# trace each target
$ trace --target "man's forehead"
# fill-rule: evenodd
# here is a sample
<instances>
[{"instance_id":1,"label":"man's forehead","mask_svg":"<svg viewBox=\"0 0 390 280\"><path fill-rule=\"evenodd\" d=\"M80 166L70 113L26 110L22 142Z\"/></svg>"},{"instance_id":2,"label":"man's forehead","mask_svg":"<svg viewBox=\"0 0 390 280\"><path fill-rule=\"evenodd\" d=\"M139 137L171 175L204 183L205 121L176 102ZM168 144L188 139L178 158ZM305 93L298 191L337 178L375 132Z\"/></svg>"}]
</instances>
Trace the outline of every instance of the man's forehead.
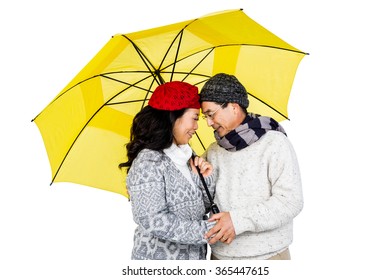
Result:
<instances>
[{"instance_id":1,"label":"man's forehead","mask_svg":"<svg viewBox=\"0 0 390 280\"><path fill-rule=\"evenodd\" d=\"M217 106L218 106L218 104L214 102L209 101L205 101L201 103L202 112L208 112L213 111L213 108Z\"/></svg>"}]
</instances>

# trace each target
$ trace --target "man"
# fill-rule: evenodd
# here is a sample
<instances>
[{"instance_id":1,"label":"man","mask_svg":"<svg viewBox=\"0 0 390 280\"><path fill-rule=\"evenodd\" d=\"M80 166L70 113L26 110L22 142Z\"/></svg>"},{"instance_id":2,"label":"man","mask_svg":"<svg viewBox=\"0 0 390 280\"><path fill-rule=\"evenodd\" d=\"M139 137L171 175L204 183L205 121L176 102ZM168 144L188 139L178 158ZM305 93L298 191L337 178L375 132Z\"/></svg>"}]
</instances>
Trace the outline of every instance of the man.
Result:
<instances>
[{"instance_id":1,"label":"man","mask_svg":"<svg viewBox=\"0 0 390 280\"><path fill-rule=\"evenodd\" d=\"M233 260L238 259L290 259L289 246L292 242L293 232L293 218L299 214L303 206L303 200L299 167L293 147L286 136L282 127L272 118L246 113L249 103L247 90L234 76L221 73L214 76L206 82L200 93L201 108L208 125L213 128L216 140L205 152L204 157L214 166L216 182L215 201L221 212L212 216L209 221L217 221L216 225L204 236L210 240L212 251L211 259Z\"/></svg>"}]
</instances>

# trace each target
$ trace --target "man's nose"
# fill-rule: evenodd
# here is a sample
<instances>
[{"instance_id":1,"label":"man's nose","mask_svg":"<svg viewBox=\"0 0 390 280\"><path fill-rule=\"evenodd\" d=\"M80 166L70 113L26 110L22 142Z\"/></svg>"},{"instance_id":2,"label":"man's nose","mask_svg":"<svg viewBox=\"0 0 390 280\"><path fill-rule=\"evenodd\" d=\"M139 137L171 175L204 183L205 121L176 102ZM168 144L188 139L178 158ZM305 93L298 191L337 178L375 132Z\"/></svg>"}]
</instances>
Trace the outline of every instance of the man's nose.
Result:
<instances>
[{"instance_id":1,"label":"man's nose","mask_svg":"<svg viewBox=\"0 0 390 280\"><path fill-rule=\"evenodd\" d=\"M208 126L212 126L213 123L214 125L214 123L212 119L208 117L207 120L206 118L207 124Z\"/></svg>"}]
</instances>

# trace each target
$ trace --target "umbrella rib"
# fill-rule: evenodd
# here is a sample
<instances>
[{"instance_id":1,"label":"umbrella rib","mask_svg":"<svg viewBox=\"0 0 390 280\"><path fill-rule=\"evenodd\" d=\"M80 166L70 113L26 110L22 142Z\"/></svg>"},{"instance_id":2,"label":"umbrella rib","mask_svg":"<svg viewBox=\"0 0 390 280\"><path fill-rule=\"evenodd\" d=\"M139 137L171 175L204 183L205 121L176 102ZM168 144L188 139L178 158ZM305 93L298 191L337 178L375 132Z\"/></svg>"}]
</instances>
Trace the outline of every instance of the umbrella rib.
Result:
<instances>
[{"instance_id":1,"label":"umbrella rib","mask_svg":"<svg viewBox=\"0 0 390 280\"><path fill-rule=\"evenodd\" d=\"M181 61L199 53L207 50L208 49L201 50L190 55L182 58L180 60L176 60L176 58L174 63L170 64L163 69L158 72L153 66L154 73L149 66L145 61L145 59L152 65L147 58L133 41L124 35L121 35L131 42L134 47L137 51L143 61L145 65L153 76L155 80L154 74L156 74L159 80L160 84L165 82L164 81L160 74L163 70ZM221 45L210 48L210 52L189 72L188 72L186 77L182 80L184 81L207 56L216 48L224 47L229 46L256 46L260 47L271 48L300 53L305 55L309 55L309 53L277 47L264 45L246 44L227 44L225 45ZM79 85L84 82L99 76L103 76L110 73L105 73L96 75L79 82L64 92L51 102L53 103L64 94L68 91L74 87ZM285 116L267 104L265 104L280 114L284 117ZM142 71L134 71L134 73L142 73ZM40 114L31 120L34 121ZM120 71L123 73L129 73L124 71ZM110 72L113 73L121 73L119 72ZM146 70L145 73L149 73ZM171 45L172 47L173 41ZM122 81L117 80L120 82ZM175 39L176 40L177 36ZM173 76L173 71L172 74ZM180 72L175 72L178 73Z\"/></svg>"},{"instance_id":2,"label":"umbrella rib","mask_svg":"<svg viewBox=\"0 0 390 280\"><path fill-rule=\"evenodd\" d=\"M134 84L130 84L124 81L122 81L105 75L111 74L126 73L151 73L150 71L116 71L114 72L108 72L95 75L79 82L69 88L65 91L63 92L48 104L48 106L54 103L55 102L69 91L75 87L87 81L98 77L102 77L113 80L117 82L125 84L131 86L135 86L139 83L146 79L150 78L150 76L148 76ZM40 116L42 112L41 112L30 121L33 122ZM150 90L140 87L136 87L145 91L149 92ZM153 76L155 81L155 78L152 73L152 77ZM113 96L116 97L117 95Z\"/></svg>"},{"instance_id":3,"label":"umbrella rib","mask_svg":"<svg viewBox=\"0 0 390 280\"><path fill-rule=\"evenodd\" d=\"M255 99L259 101L268 107L273 110L277 113L283 117L288 120L291 120L288 117L273 107L257 97L249 93L247 94L251 96Z\"/></svg>"},{"instance_id":4,"label":"umbrella rib","mask_svg":"<svg viewBox=\"0 0 390 280\"><path fill-rule=\"evenodd\" d=\"M226 48L229 53L233 47L233 58L236 50L240 51L239 47L243 47L244 51L260 48L268 49L273 53L284 53L287 57L289 51L291 56L295 54L305 55L310 55L284 43L284 47L272 46L264 44L238 43L226 38L227 44L221 45L205 46L203 50L196 51L183 57L182 48L185 48L186 34L185 29L190 25L201 18L197 18L190 22L176 34L169 33L174 37L164 55L165 48L157 52L163 55L162 59L155 60L142 45L138 46L138 40L129 38L132 34L120 34L125 39L119 47L126 47L118 50L129 52L130 60L135 59L143 70L113 71L102 73L105 64L95 68L95 64L91 63L90 72L86 71L82 72L70 83L48 105L55 105L75 93L78 98L77 87L90 86L95 86L101 83L111 86L107 91L103 87L96 91L102 100L93 105L95 112L86 113L87 121L83 120L84 124L79 123L82 127L76 131L77 135L71 134L74 139L67 149L52 179L51 186L58 177L62 177L61 173L68 163L67 155L72 156L80 141L89 130L89 123L93 124L97 122L100 112L105 113L107 109L117 109L115 105L128 104L138 102L136 107L142 103L142 108L148 100L154 86L165 83L164 78L171 81L176 77L183 81L195 78L194 85L199 85L205 82L210 76L202 73L203 65L208 62L212 63L213 53L217 48ZM289 118L284 114L254 95L248 94L287 120ZM198 132L194 132L201 146L205 150L205 146ZM86 92L83 87L80 92L94 98L94 92ZM45 118L44 110L31 120L35 122L38 117ZM107 57L107 63L124 57L120 56L115 57ZM195 49L203 44L191 43L189 47L195 45ZM130 62L129 68L134 65ZM106 68L112 66L108 63ZM225 66L221 71L227 70ZM100 59L106 57L100 56ZM82 81L76 79L82 78ZM168 30L177 32L172 29Z\"/></svg>"},{"instance_id":5,"label":"umbrella rib","mask_svg":"<svg viewBox=\"0 0 390 280\"><path fill-rule=\"evenodd\" d=\"M120 73L127 73L133 71L119 71L117 72L112 72L100 74L86 79L76 84L67 90L50 103L55 102L58 98L74 87L86 81L100 76L109 79L128 85L128 87L119 92L102 105L91 117L81 130L74 140L72 144L69 148L57 170L52 180L51 184L53 183L59 172L69 153L77 140L86 127L94 117L104 106L109 105L122 104L131 102L123 102L109 103L112 99L119 95L131 87L135 87L150 93L150 86L149 90L137 86L135 85L143 80L138 81L136 84L130 84L126 82L107 76L107 74ZM240 44L228 44L211 47L208 53L202 58L190 72L181 72L187 74L183 81L206 59L215 48L238 45L241 46L254 46L272 48L288 51L299 53L306 55L308 54L301 51L297 51L284 48L277 47L264 45ZM130 41L134 47L147 68L151 72L155 81L156 77L152 74L156 74L158 78L160 83L164 83L164 81L160 74L160 72L153 67L154 73L149 66L145 61L147 61L152 65L147 58L134 42L124 35L121 35ZM249 93L251 96L276 112L286 119L290 120L288 117L262 100L253 95ZM178 54L178 50L176 53L175 62L164 68L165 69L173 64L173 69L171 79L172 81L174 70L176 63L196 54L206 50L202 50L192 54L177 61ZM204 150L205 148L198 134L195 133ZM134 71L134 73L139 73L143 72L148 73L148 71ZM31 121L33 121L41 114L39 114ZM163 62L166 57L168 52L164 56ZM181 41L182 35L180 37L179 47ZM207 77L206 75L196 74L198 75ZM178 35L182 34L182 30ZM143 79L144 80L150 77L150 76ZM146 98L142 100L145 102ZM173 41L172 43L169 50L173 44ZM177 37L175 37L175 41Z\"/></svg>"},{"instance_id":6,"label":"umbrella rib","mask_svg":"<svg viewBox=\"0 0 390 280\"><path fill-rule=\"evenodd\" d=\"M151 88L153 84L153 81L151 84L148 89L147 89L143 87L135 86L139 83L151 77L153 75L150 75L138 81L134 84L130 84L130 83L113 78L108 76L104 76L105 78L110 79L117 82L122 83L129 86L129 87L128 87L122 91L121 91L113 96L106 102L102 105L108 105L121 104L119 103L109 103L110 101L119 95L124 91L130 88L131 87L134 87L138 89L142 90L146 92L145 99L144 97L142 106L143 108L146 101L148 99L146 98L148 93L151 92ZM127 102L122 102L125 103L129 103ZM141 101L140 99L139 101ZM154 79L153 80L154 82Z\"/></svg>"},{"instance_id":7,"label":"umbrella rib","mask_svg":"<svg viewBox=\"0 0 390 280\"><path fill-rule=\"evenodd\" d=\"M175 72L174 70L177 63L197 54L203 52L207 50L207 49L200 50L180 59L181 60L177 60L178 54L178 50L176 53L175 59L173 63L170 63L170 64L163 68L161 68L162 64L162 62L160 66L160 73L164 71L166 69L172 66L173 66L173 69L171 75L171 79L170 79L172 82L173 74L176 73L183 73L188 74L181 80L183 81L200 65L204 60L215 48L216 47L212 47L208 49L211 50L197 63L193 69L188 72ZM173 43L179 35L180 33L181 35L183 30L181 30L181 31L175 38L171 44L162 61L164 61L166 56L169 51L169 50L173 44ZM178 49L179 50L180 45L181 41L180 41Z\"/></svg>"},{"instance_id":8,"label":"umbrella rib","mask_svg":"<svg viewBox=\"0 0 390 280\"><path fill-rule=\"evenodd\" d=\"M135 87L139 89L147 91L146 92L146 93L150 92L150 87L149 90L148 90L141 87L138 87L135 85L147 79L151 76L145 77L146 78L140 80L136 83L134 84L130 84L123 81L112 78L113 77L106 76L103 74L99 75L96 75L102 77L116 81L128 85L128 87L127 87L113 96L103 104L102 105L90 118L85 124L78 134L75 138L64 157L55 174L53 177L51 184L53 183L68 155L79 137L84 130L94 117L104 106L109 105L113 105L117 104L125 103L127 102L108 103L123 92L127 90L132 87ZM146 98L146 94L144 100L143 98L144 104L147 99Z\"/></svg>"},{"instance_id":9,"label":"umbrella rib","mask_svg":"<svg viewBox=\"0 0 390 280\"><path fill-rule=\"evenodd\" d=\"M155 75L156 75L158 79L160 84L166 83L165 82L159 73L160 72L156 69L148 58L136 44L129 38L126 35L122 34L122 36L128 40L133 46L143 62L147 68L153 75L154 79L156 79ZM152 66L153 70L151 68Z\"/></svg>"},{"instance_id":10,"label":"umbrella rib","mask_svg":"<svg viewBox=\"0 0 390 280\"><path fill-rule=\"evenodd\" d=\"M179 36L179 41L178 46L176 50L175 58L174 62L169 65L170 66L174 65L171 73L170 81L172 81L174 73L175 73L175 67L178 60L177 60L181 44L183 35L184 33L184 29L186 29L189 25L198 20L199 19L194 19L194 20L190 22L180 30L171 43L164 56L159 66L159 70L161 71L161 67L167 56L174 43L177 39ZM165 70L168 66L164 68Z\"/></svg>"},{"instance_id":11,"label":"umbrella rib","mask_svg":"<svg viewBox=\"0 0 390 280\"><path fill-rule=\"evenodd\" d=\"M111 72L103 73L86 78L86 79L79 82L69 88L65 91L63 92L59 95L53 100L48 104L48 106L54 103L55 102L65 94L72 89L77 86L89 80L99 77L103 77L109 79L114 80L121 83L128 85L130 85L130 84L123 81L112 78L108 76L105 75L109 74L126 73L140 73L144 72L147 73L151 73L148 71L119 71L115 72ZM35 117L31 120L31 122L35 121L35 119L39 117L42 112ZM137 82L138 83L150 77L149 75L148 77L144 78L144 79Z\"/></svg>"},{"instance_id":12,"label":"umbrella rib","mask_svg":"<svg viewBox=\"0 0 390 280\"><path fill-rule=\"evenodd\" d=\"M156 69L151 62L138 46L129 38L126 35L122 34L122 36L126 38L133 45L137 52L140 56L145 65L152 74L157 76L159 80L160 84L166 83L165 82L160 73L161 73L161 67L174 43L177 39L179 36L180 40L179 38L178 48L177 48L174 62L169 65L169 67L173 65L173 69L171 73L171 76L170 81L172 81L175 71L174 71L178 56L180 48L184 30L186 28L192 23L196 21L198 19L194 19L193 21L189 23L184 27L178 33L173 40L165 53L163 58L160 63L159 67ZM154 71L153 72L149 66L150 65L152 66ZM146 59L148 63L145 62ZM166 69L167 67L163 68Z\"/></svg>"},{"instance_id":13,"label":"umbrella rib","mask_svg":"<svg viewBox=\"0 0 390 280\"><path fill-rule=\"evenodd\" d=\"M116 105L126 104L133 103L141 102L142 101L144 102L149 99L139 99L137 100L131 100L125 101L115 102L107 104L106 104L107 106Z\"/></svg>"},{"instance_id":14,"label":"umbrella rib","mask_svg":"<svg viewBox=\"0 0 390 280\"><path fill-rule=\"evenodd\" d=\"M181 45L183 34L183 30L184 30L183 28L175 38L171 44L162 61L159 68L161 68L162 64L162 63L165 59L169 51L169 50L172 46L174 42L178 37L179 35L179 40L178 47L177 47L174 61L172 70L171 75L170 81L172 81L174 73L175 73L176 62L177 62L179 52Z\"/></svg>"},{"instance_id":15,"label":"umbrella rib","mask_svg":"<svg viewBox=\"0 0 390 280\"><path fill-rule=\"evenodd\" d=\"M225 45L220 45L211 47L207 49L203 49L193 53L176 61L175 59L175 62L170 64L164 68L162 69L165 69L171 66L172 66L172 64L179 62L197 54L205 51L210 50L210 53L215 49L217 48L233 46L247 46L260 47L277 49L281 50L294 52L299 53L306 55L308 55L308 53L303 52L289 49L271 46L264 45L248 44L223 44ZM209 53L203 58L204 60L209 54Z\"/></svg>"},{"instance_id":16,"label":"umbrella rib","mask_svg":"<svg viewBox=\"0 0 390 280\"><path fill-rule=\"evenodd\" d=\"M79 137L94 117L103 107L107 105L110 100L111 100L116 96L127 90L128 88L132 87L132 85L128 85L130 86L117 93L114 97L111 98L100 107L89 119L77 135L70 146L68 150L64 156L62 161L61 162L61 163L57 169L56 173L55 174L52 179L52 181L50 185L53 183L66 159L73 147Z\"/></svg>"},{"instance_id":17,"label":"umbrella rib","mask_svg":"<svg viewBox=\"0 0 390 280\"><path fill-rule=\"evenodd\" d=\"M294 52L306 55L308 55L308 53L303 52L289 49L271 46L264 45L248 44L226 44L224 45L214 46L208 49L211 50L197 63L193 69L188 72L184 72L188 74L181 80L183 81L202 63L204 59L205 59L211 54L214 49L223 47L236 46L249 46L260 47L277 49L281 50ZM166 69L172 66L173 65L174 66L179 62L184 60L190 57L200 53L209 50L207 49L202 49L204 50L200 50L180 59L181 60L177 60L177 56L174 62L161 69L160 72L161 73ZM179 73L184 73L182 72L175 72L176 74ZM172 74L172 76L174 72L173 70Z\"/></svg>"},{"instance_id":18,"label":"umbrella rib","mask_svg":"<svg viewBox=\"0 0 390 280\"><path fill-rule=\"evenodd\" d=\"M242 44L240 45L247 46L254 46L268 48L276 49L281 50L292 52L299 53L305 55L309 55L309 53L306 53L298 50L294 50L286 48L284 48L273 46L264 45L248 44Z\"/></svg>"},{"instance_id":19,"label":"umbrella rib","mask_svg":"<svg viewBox=\"0 0 390 280\"><path fill-rule=\"evenodd\" d=\"M49 106L55 102L61 97L65 94L70 90L79 85L87 81L96 77L101 76L101 74L97 75L87 78L84 80L77 83L69 88L65 91L63 92L50 102L47 106ZM35 119L39 117L42 112L40 113L39 113L36 117L32 119L32 122L36 120Z\"/></svg>"},{"instance_id":20,"label":"umbrella rib","mask_svg":"<svg viewBox=\"0 0 390 280\"><path fill-rule=\"evenodd\" d=\"M137 86L135 86L139 83L150 78L151 75L137 81L136 83L132 84L125 81L120 80L109 76L105 76L108 74L115 74L120 72L113 72L109 73L106 73L99 75L107 79L109 79L117 82L120 83L130 86L130 87L133 86L139 89L145 90L147 89ZM117 94L110 98L110 100L118 95L119 94ZM125 73L127 72L122 72ZM145 72L148 73L150 72Z\"/></svg>"},{"instance_id":21,"label":"umbrella rib","mask_svg":"<svg viewBox=\"0 0 390 280\"><path fill-rule=\"evenodd\" d=\"M129 86L130 87L128 87L122 91L118 92L117 94L113 96L106 102L102 105L112 105L117 103L109 103L110 101L131 87L135 87L146 92L145 99L144 97L142 106L143 107L147 99L147 94L151 92L151 89L155 80L156 80L154 75L151 72L147 71L135 71L133 72L136 73L143 73L143 72L151 74L147 76L142 79L138 80L135 84L131 84L127 82L113 78L109 76L105 76L106 74L125 73L132 72L134 71L121 71L119 72L112 72L103 74L102 76L106 78ZM136 86L137 84L150 78L152 75L153 79L148 89L147 89L143 87Z\"/></svg>"},{"instance_id":22,"label":"umbrella rib","mask_svg":"<svg viewBox=\"0 0 390 280\"><path fill-rule=\"evenodd\" d=\"M215 48L211 48L209 52L193 67L187 74L183 79L183 81L191 74L192 74L195 69L210 55Z\"/></svg>"}]
</instances>

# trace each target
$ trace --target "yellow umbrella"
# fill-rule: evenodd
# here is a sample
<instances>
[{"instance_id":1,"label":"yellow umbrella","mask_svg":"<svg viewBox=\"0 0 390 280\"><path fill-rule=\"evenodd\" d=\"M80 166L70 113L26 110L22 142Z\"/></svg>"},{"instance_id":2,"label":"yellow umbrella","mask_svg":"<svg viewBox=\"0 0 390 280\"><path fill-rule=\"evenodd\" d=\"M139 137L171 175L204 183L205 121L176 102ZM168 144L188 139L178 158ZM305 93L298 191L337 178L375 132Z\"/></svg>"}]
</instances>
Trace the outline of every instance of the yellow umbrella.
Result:
<instances>
[{"instance_id":1,"label":"yellow umbrella","mask_svg":"<svg viewBox=\"0 0 390 280\"><path fill-rule=\"evenodd\" d=\"M287 118L287 103L297 67L305 53L288 44L251 19L241 10L230 10L207 15L199 18L143 31L113 36L100 51L33 121L37 124L45 144L52 171L52 182L71 182L119 193L127 197L124 172L118 168L118 164L126 160L125 145L128 141L131 122L136 113L146 106L149 98L156 86L167 81L181 80L196 85L201 89L204 83L215 74L221 72L235 75L251 94L249 111L271 116L279 121ZM200 155L214 139L211 129L200 120L197 135L189 144Z\"/></svg>"}]
</instances>

